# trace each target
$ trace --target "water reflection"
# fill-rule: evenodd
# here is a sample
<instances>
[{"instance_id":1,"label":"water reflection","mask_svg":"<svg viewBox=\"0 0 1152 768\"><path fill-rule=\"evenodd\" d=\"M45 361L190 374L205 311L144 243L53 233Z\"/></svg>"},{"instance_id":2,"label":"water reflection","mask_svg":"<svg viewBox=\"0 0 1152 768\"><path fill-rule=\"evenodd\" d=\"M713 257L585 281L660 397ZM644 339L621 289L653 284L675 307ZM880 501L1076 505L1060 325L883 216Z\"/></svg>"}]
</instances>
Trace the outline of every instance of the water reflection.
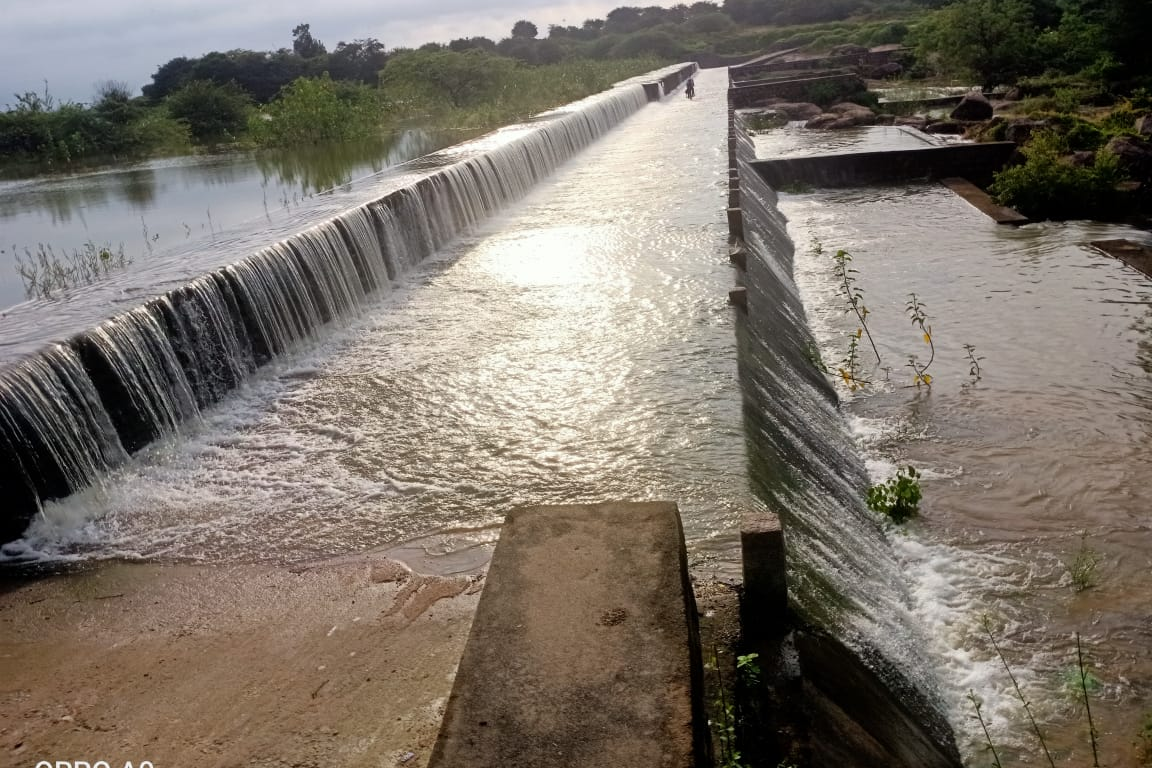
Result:
<instances>
[{"instance_id":1,"label":"water reflection","mask_svg":"<svg viewBox=\"0 0 1152 768\"><path fill-rule=\"evenodd\" d=\"M46 176L0 182L0 309L24 300L24 288L15 268L15 255L38 250L41 244L59 253L70 253L89 242L123 249L139 263L160 249L225 229L240 227L258 229L270 210L293 207L306 199L333 189L346 189L358 179L471 137L472 133L422 128L402 131L370 140L340 145L169 158L63 176Z\"/></svg>"}]
</instances>

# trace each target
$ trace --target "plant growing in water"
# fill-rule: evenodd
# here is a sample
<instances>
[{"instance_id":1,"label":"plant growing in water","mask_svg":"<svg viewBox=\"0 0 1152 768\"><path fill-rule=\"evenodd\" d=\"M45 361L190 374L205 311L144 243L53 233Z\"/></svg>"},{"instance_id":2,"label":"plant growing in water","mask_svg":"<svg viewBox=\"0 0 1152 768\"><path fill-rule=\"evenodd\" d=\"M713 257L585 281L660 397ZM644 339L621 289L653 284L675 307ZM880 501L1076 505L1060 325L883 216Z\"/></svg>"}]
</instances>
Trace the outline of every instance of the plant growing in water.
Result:
<instances>
[{"instance_id":1,"label":"plant growing in water","mask_svg":"<svg viewBox=\"0 0 1152 768\"><path fill-rule=\"evenodd\" d=\"M833 257L834 261L834 274L840 284L839 288L852 312L857 316L860 324L855 337L860 338L861 332L866 333L878 363L882 361L867 324L867 318L869 311L863 301L863 292L856 283L855 275L858 271L850 267L852 257L846 250L838 249ZM823 252L821 247L816 253Z\"/></svg>"},{"instance_id":2,"label":"plant growing in water","mask_svg":"<svg viewBox=\"0 0 1152 768\"><path fill-rule=\"evenodd\" d=\"M970 365L969 375L970 377L970 384L974 384L982 378L982 370L980 363L984 358L975 354L975 346L966 342L963 346L968 358Z\"/></svg>"},{"instance_id":3,"label":"plant growing in water","mask_svg":"<svg viewBox=\"0 0 1152 768\"><path fill-rule=\"evenodd\" d=\"M920 474L911 465L899 469L894 477L883 483L871 486L867 493L867 505L872 511L885 515L894 523L901 524L918 514L919 504L922 498L922 492L919 482Z\"/></svg>"},{"instance_id":4,"label":"plant growing in water","mask_svg":"<svg viewBox=\"0 0 1152 768\"><path fill-rule=\"evenodd\" d=\"M1087 545L1086 536L1086 531L1081 531L1081 544L1073 560L1066 565L1074 591L1079 592L1085 591L1095 585L1096 569L1100 559L1099 553Z\"/></svg>"},{"instance_id":5,"label":"plant growing in water","mask_svg":"<svg viewBox=\"0 0 1152 768\"><path fill-rule=\"evenodd\" d=\"M905 312L909 315L914 326L918 327L925 343L929 345L930 355L927 363L921 364L917 355L910 355L908 365L914 372L914 383L916 387L925 386L931 387L932 377L927 372L934 360L935 352L931 326L927 324L926 305L920 301L915 293L910 293Z\"/></svg>"}]
</instances>

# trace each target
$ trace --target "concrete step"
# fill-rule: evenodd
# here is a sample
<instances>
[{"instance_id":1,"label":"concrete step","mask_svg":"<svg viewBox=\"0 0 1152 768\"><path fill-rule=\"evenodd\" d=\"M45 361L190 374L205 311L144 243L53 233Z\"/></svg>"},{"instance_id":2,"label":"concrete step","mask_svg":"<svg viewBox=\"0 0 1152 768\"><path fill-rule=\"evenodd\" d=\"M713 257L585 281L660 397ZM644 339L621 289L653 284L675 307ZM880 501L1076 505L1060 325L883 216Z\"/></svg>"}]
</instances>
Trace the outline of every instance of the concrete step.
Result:
<instances>
[{"instance_id":1,"label":"concrete step","mask_svg":"<svg viewBox=\"0 0 1152 768\"><path fill-rule=\"evenodd\" d=\"M655 502L530 507L511 513L504 523L429 768L602 768L606 766L681 768L710 765L709 737L702 699L702 671L697 620L679 514L674 503Z\"/></svg>"}]
</instances>

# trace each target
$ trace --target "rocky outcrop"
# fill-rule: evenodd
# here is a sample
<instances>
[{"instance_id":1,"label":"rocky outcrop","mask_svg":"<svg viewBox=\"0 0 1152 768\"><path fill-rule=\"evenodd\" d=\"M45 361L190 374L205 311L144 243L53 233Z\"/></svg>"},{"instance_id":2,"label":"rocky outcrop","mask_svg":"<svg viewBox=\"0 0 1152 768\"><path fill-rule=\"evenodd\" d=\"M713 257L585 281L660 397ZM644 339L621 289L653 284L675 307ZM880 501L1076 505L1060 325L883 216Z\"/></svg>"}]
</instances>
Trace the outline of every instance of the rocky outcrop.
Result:
<instances>
[{"instance_id":1,"label":"rocky outcrop","mask_svg":"<svg viewBox=\"0 0 1152 768\"><path fill-rule=\"evenodd\" d=\"M1033 133L1037 130L1047 127L1048 123L1042 120L1033 120L1025 118L1020 118L1009 121L1004 130L1004 139L1019 144L1023 144L1027 142Z\"/></svg>"},{"instance_id":2,"label":"rocky outcrop","mask_svg":"<svg viewBox=\"0 0 1152 768\"><path fill-rule=\"evenodd\" d=\"M822 114L822 109L818 106L809 102L784 102L772 105L773 110L784 115L790 120L807 120Z\"/></svg>"},{"instance_id":3,"label":"rocky outcrop","mask_svg":"<svg viewBox=\"0 0 1152 768\"><path fill-rule=\"evenodd\" d=\"M963 98L950 115L953 120L978 121L990 119L993 114L993 107L980 91L970 91Z\"/></svg>"},{"instance_id":4,"label":"rocky outcrop","mask_svg":"<svg viewBox=\"0 0 1152 768\"><path fill-rule=\"evenodd\" d=\"M1137 137L1121 136L1110 140L1104 150L1116 155L1119 167L1133 179L1143 181L1152 181L1152 141L1145 140Z\"/></svg>"},{"instance_id":5,"label":"rocky outcrop","mask_svg":"<svg viewBox=\"0 0 1152 768\"><path fill-rule=\"evenodd\" d=\"M1141 117L1136 120L1134 127L1135 132L1143 136L1152 136L1152 115L1147 115Z\"/></svg>"},{"instance_id":6,"label":"rocky outcrop","mask_svg":"<svg viewBox=\"0 0 1152 768\"><path fill-rule=\"evenodd\" d=\"M900 76L904 72L904 68L899 62L889 62L880 64L865 71L865 76L872 79L886 79Z\"/></svg>"}]
</instances>

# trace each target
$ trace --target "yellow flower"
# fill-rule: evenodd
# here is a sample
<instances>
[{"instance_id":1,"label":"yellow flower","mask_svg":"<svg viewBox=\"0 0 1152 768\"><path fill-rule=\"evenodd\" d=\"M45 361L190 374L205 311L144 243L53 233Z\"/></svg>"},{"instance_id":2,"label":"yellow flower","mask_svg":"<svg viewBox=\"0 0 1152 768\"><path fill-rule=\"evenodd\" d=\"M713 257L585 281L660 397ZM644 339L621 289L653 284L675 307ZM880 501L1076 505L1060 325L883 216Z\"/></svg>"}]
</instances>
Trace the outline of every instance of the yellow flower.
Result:
<instances>
[{"instance_id":1,"label":"yellow flower","mask_svg":"<svg viewBox=\"0 0 1152 768\"><path fill-rule=\"evenodd\" d=\"M930 334L926 332L926 333L923 334L923 338L926 344L931 344L931 338Z\"/></svg>"},{"instance_id":2,"label":"yellow flower","mask_svg":"<svg viewBox=\"0 0 1152 768\"><path fill-rule=\"evenodd\" d=\"M923 383L930 386L932 381L931 375L924 373L919 376L923 382Z\"/></svg>"},{"instance_id":3,"label":"yellow flower","mask_svg":"<svg viewBox=\"0 0 1152 768\"><path fill-rule=\"evenodd\" d=\"M862 335L862 328L858 328L855 335L857 339L860 339Z\"/></svg>"}]
</instances>

